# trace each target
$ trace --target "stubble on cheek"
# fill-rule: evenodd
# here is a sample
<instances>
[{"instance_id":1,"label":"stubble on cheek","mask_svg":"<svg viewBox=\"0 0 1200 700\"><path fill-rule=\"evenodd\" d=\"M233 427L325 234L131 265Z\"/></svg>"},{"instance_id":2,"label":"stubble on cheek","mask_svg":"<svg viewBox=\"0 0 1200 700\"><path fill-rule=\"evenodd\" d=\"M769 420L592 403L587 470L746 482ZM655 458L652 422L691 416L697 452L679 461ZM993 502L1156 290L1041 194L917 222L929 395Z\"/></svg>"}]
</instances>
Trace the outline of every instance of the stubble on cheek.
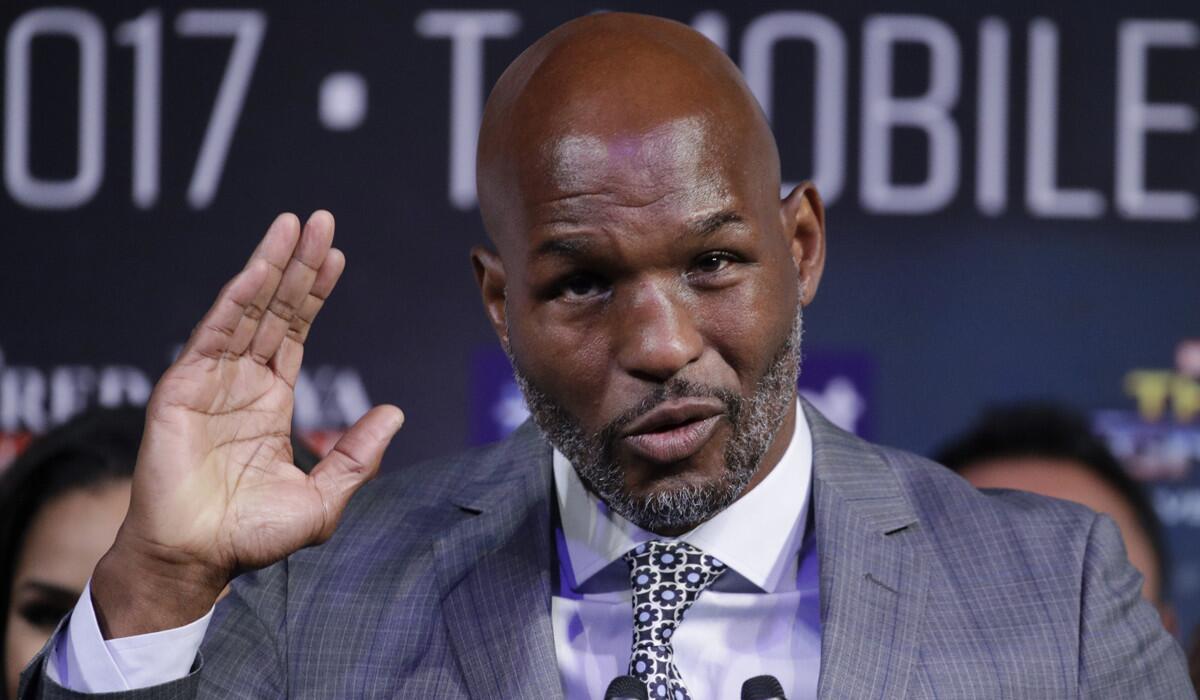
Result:
<instances>
[{"instance_id":1,"label":"stubble on cheek","mask_svg":"<svg viewBox=\"0 0 1200 700\"><path fill-rule=\"evenodd\" d=\"M802 308L798 303L789 333L774 354L748 398L731 391L674 380L645 396L640 402L597 431L586 430L571 411L534 383L510 353L514 373L535 421L548 440L571 461L582 482L611 509L646 530L661 532L689 529L711 517L737 499L751 481L795 398L802 331ZM704 463L714 464L715 474L703 474L687 463L664 469L641 485L631 469L618 459L621 430L631 421L663 401L682 396L717 396L726 405L730 433L722 440L712 439L703 452L716 448L720 455L705 454Z\"/></svg>"}]
</instances>

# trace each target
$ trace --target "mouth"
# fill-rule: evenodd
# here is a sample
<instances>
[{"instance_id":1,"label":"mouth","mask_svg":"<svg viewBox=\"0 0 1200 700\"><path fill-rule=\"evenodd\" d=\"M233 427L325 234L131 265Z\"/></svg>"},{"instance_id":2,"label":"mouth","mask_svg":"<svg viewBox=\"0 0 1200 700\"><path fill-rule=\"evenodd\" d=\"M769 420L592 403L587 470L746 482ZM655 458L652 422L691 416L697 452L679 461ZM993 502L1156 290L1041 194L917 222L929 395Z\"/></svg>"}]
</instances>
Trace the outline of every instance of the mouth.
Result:
<instances>
[{"instance_id":1,"label":"mouth","mask_svg":"<svg viewBox=\"0 0 1200 700\"><path fill-rule=\"evenodd\" d=\"M667 401L641 416L628 426L622 435L622 442L636 455L648 461L665 464L681 461L697 453L711 438L725 412L723 402L714 398L684 398Z\"/></svg>"}]
</instances>

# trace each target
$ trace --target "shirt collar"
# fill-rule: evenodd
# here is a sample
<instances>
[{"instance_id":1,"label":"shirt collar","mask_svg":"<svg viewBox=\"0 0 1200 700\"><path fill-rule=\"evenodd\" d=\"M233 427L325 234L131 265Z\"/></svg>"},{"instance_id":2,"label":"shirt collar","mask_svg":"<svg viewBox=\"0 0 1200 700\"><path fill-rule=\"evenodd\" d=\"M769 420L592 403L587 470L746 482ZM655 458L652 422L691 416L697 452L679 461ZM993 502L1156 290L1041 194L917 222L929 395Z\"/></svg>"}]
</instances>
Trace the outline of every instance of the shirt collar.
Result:
<instances>
[{"instance_id":1,"label":"shirt collar","mask_svg":"<svg viewBox=\"0 0 1200 700\"><path fill-rule=\"evenodd\" d=\"M798 405L795 426L788 446L779 462L759 484L714 517L678 538L725 562L731 569L763 591L780 592L794 589L799 553L804 537L811 492L812 452L811 436L802 406ZM612 511L596 496L587 490L566 457L555 449L553 457L554 480L569 570L575 585L583 585L638 544L657 539L668 539L642 529Z\"/></svg>"}]
</instances>

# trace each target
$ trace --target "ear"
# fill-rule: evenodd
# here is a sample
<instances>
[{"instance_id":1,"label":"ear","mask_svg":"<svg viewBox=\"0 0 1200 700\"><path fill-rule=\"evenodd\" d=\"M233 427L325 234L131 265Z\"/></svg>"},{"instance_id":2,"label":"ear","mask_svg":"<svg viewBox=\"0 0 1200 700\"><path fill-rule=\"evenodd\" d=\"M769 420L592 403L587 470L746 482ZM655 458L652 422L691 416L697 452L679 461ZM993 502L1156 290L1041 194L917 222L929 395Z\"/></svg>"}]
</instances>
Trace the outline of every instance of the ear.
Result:
<instances>
[{"instance_id":1,"label":"ear","mask_svg":"<svg viewBox=\"0 0 1200 700\"><path fill-rule=\"evenodd\" d=\"M502 346L507 350L509 346L506 313L506 275L502 259L498 254L481 246L476 246L471 251L472 265L480 292L485 311Z\"/></svg>"},{"instance_id":2,"label":"ear","mask_svg":"<svg viewBox=\"0 0 1200 700\"><path fill-rule=\"evenodd\" d=\"M791 255L803 290L802 304L807 306L815 296L822 275L825 259L825 219L822 201L814 185L807 181L797 186L781 201L780 214L784 233L790 244Z\"/></svg>"}]
</instances>

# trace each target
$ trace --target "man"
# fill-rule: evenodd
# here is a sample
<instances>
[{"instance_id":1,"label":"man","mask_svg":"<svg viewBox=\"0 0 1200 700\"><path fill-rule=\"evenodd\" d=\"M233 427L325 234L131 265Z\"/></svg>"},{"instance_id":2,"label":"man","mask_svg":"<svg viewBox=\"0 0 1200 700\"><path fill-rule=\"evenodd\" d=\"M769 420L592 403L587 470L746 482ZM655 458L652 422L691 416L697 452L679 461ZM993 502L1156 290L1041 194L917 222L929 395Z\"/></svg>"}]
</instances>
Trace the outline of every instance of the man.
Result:
<instances>
[{"instance_id":1,"label":"man","mask_svg":"<svg viewBox=\"0 0 1200 700\"><path fill-rule=\"evenodd\" d=\"M348 499L372 475L401 418L397 409L379 406L355 425L309 479L290 469L284 438L303 339L344 264L330 245L332 218L318 211L303 229L286 215L276 221L244 271L225 288L153 395L129 518L65 629L26 673L26 697L75 697L62 689L87 675L131 687L167 682L127 697L599 697L613 675L632 674L657 698L736 697L742 679L765 672L779 677L791 697L1187 697L1182 656L1143 602L1111 521L1069 505L1027 497L986 498L938 466L856 440L795 399L802 307L813 300L824 264L824 215L816 191L806 183L780 201L778 155L768 125L733 64L713 45L681 24L636 15L606 14L571 21L533 44L502 76L488 101L479 138L479 193L483 220L495 247L471 253L486 312L524 387L535 421L495 447L395 472ZM241 579L209 623L205 617L220 587L238 572L261 568ZM190 653L209 625L200 656Z\"/></svg>"},{"instance_id":2,"label":"man","mask_svg":"<svg viewBox=\"0 0 1200 700\"><path fill-rule=\"evenodd\" d=\"M1140 485L1132 479L1083 417L1062 406L1048 403L1021 403L992 408L984 413L974 425L943 447L934 458L980 488L1016 489L1077 502L1112 518L1119 528L1130 561L1143 577L1142 595L1157 608L1167 630L1175 634L1177 622L1166 595L1168 558L1160 520Z\"/></svg>"}]
</instances>

